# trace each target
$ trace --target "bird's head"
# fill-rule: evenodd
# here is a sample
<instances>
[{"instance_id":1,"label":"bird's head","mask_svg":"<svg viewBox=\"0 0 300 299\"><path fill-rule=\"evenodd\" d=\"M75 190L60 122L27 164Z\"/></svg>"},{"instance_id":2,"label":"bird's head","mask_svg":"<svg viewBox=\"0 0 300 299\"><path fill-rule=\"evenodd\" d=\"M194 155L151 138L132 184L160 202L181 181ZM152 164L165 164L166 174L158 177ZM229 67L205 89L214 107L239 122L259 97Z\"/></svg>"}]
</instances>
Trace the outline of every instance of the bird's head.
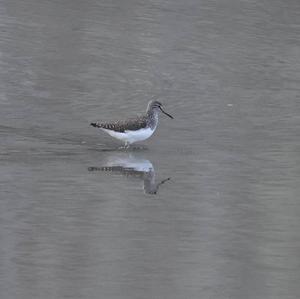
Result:
<instances>
[{"instance_id":1,"label":"bird's head","mask_svg":"<svg viewBox=\"0 0 300 299\"><path fill-rule=\"evenodd\" d=\"M155 101L150 101L148 104L147 112L153 112L151 111L156 112L160 111L162 112L169 117L173 119L173 116L172 116L163 110L162 106L164 106L159 101L153 100Z\"/></svg>"}]
</instances>

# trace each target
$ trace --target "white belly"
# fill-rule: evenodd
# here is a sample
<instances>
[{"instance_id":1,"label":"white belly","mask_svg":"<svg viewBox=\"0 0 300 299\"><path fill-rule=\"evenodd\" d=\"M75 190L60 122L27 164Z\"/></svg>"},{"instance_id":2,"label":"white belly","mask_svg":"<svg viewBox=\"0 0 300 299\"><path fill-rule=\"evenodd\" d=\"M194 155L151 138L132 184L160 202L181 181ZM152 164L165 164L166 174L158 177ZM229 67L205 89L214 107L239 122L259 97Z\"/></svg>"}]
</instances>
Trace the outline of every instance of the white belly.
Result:
<instances>
[{"instance_id":1,"label":"white belly","mask_svg":"<svg viewBox=\"0 0 300 299\"><path fill-rule=\"evenodd\" d=\"M150 128L147 128L141 129L134 131L125 131L124 133L120 132L116 132L111 130L105 129L102 128L102 130L109 134L111 136L122 141L130 143L130 144L138 141L142 141L148 139L153 133L155 131Z\"/></svg>"}]
</instances>

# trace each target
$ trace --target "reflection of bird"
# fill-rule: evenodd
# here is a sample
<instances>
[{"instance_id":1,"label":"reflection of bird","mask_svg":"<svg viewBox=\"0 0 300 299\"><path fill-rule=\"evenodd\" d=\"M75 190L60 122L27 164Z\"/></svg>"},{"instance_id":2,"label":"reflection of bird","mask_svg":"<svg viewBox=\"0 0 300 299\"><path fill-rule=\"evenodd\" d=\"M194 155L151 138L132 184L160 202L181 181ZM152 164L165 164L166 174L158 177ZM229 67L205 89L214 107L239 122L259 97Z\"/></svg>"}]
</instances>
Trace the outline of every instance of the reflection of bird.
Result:
<instances>
[{"instance_id":1,"label":"reflection of bird","mask_svg":"<svg viewBox=\"0 0 300 299\"><path fill-rule=\"evenodd\" d=\"M88 170L91 171L103 171L108 172L117 173L131 177L137 177L143 179L144 183L144 187L145 193L150 194L156 194L160 186L170 179L170 178L161 181L160 183L156 184L155 177L155 172L154 168L152 164L149 160L141 158L134 157L131 153L129 156L125 155L126 156L122 155L114 155L110 157L103 167L89 167Z\"/></svg>"},{"instance_id":2,"label":"reflection of bird","mask_svg":"<svg viewBox=\"0 0 300 299\"><path fill-rule=\"evenodd\" d=\"M171 118L173 118L172 116L164 111L160 102L156 101L149 101L147 109L146 114L142 116L126 120L127 121L119 121L103 123L95 122L90 125L101 129L107 133L111 136L117 139L121 140L125 142L125 148L129 147L129 145L135 142L145 140L149 138L153 134L157 127L158 123L158 112L161 111L162 112Z\"/></svg>"}]
</instances>

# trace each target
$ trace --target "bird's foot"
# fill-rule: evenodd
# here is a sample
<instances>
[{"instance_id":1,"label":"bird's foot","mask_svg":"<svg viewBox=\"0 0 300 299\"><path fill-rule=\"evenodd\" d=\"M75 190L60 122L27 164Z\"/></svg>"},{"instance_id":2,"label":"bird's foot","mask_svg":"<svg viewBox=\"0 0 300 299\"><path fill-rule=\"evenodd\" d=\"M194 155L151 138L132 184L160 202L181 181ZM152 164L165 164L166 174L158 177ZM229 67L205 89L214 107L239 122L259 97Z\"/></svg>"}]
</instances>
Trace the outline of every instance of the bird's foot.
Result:
<instances>
[{"instance_id":1,"label":"bird's foot","mask_svg":"<svg viewBox=\"0 0 300 299\"><path fill-rule=\"evenodd\" d=\"M119 147L118 149L121 150L126 150L130 148L130 144L126 143L125 145Z\"/></svg>"}]
</instances>

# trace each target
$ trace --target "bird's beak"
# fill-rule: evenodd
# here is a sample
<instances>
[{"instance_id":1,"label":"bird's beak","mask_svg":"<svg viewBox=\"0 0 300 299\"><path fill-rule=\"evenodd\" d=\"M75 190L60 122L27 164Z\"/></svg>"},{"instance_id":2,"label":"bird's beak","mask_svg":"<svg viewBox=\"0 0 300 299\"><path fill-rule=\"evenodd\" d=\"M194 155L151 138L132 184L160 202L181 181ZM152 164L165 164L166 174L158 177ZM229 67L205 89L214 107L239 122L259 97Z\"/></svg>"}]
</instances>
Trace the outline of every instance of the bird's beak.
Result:
<instances>
[{"instance_id":1,"label":"bird's beak","mask_svg":"<svg viewBox=\"0 0 300 299\"><path fill-rule=\"evenodd\" d=\"M171 118L174 119L173 116L172 116L163 110L161 106L159 106L160 110L166 115Z\"/></svg>"}]
</instances>

